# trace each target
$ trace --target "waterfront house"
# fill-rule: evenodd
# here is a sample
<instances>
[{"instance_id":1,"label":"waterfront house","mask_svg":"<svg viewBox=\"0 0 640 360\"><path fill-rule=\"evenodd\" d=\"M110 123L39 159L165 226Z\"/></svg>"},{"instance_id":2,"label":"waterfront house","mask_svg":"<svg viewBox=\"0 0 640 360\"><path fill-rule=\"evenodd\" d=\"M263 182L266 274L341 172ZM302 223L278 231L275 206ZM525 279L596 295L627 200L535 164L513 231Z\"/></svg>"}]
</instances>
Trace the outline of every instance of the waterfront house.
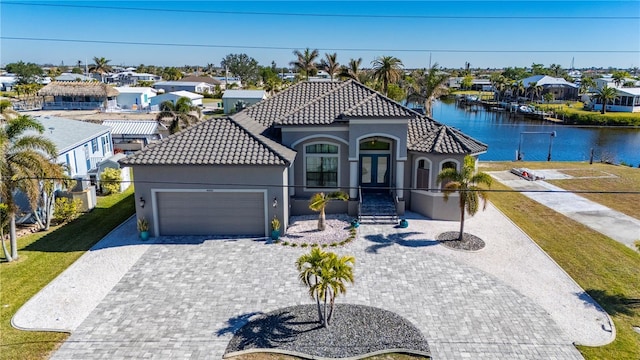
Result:
<instances>
[{"instance_id":1,"label":"waterfront house","mask_svg":"<svg viewBox=\"0 0 640 360\"><path fill-rule=\"evenodd\" d=\"M444 168L461 168L465 155L477 156L487 151L486 145L456 130L407 108L354 80L343 82L300 82L277 94L228 117L206 120L149 146L121 161L122 165L131 166L134 172L137 216L148 218L153 236L179 234L268 236L270 220L276 217L282 221L285 231L291 215L309 214L308 201L314 193L342 190L349 195L349 201L330 203L327 212L359 216L362 202L378 196L400 216L408 209L439 220L459 220L459 207L456 193L445 203L436 175Z\"/></svg>"},{"instance_id":2,"label":"waterfront house","mask_svg":"<svg viewBox=\"0 0 640 360\"><path fill-rule=\"evenodd\" d=\"M617 112L640 112L640 87L635 87L633 88L616 88L617 95L612 104L607 104L606 111ZM602 103L598 101L598 99L592 97L592 102L593 110L602 111Z\"/></svg>"},{"instance_id":3,"label":"waterfront house","mask_svg":"<svg viewBox=\"0 0 640 360\"><path fill-rule=\"evenodd\" d=\"M95 81L95 79L91 77L82 74L66 73L62 73L62 74L54 78L55 81L62 82L80 82Z\"/></svg>"},{"instance_id":4,"label":"waterfront house","mask_svg":"<svg viewBox=\"0 0 640 360\"><path fill-rule=\"evenodd\" d=\"M225 90L222 97L224 113L227 114L239 111L247 107L267 98L267 93L263 90Z\"/></svg>"},{"instance_id":5,"label":"waterfront house","mask_svg":"<svg viewBox=\"0 0 640 360\"><path fill-rule=\"evenodd\" d=\"M567 81L563 78L558 78L545 75L535 75L530 77L529 77L522 80L525 89L529 88L530 84L535 82L537 86L541 86L543 91L539 94L541 99L544 94L550 93L553 94L555 100L578 100L579 86L573 83Z\"/></svg>"},{"instance_id":6,"label":"waterfront house","mask_svg":"<svg viewBox=\"0 0 640 360\"><path fill-rule=\"evenodd\" d=\"M54 81L44 87L38 91L38 95L44 97L42 110L92 110L96 109L109 110L116 107L116 98L119 93L116 89L106 84L98 82L60 82Z\"/></svg>"}]
</instances>

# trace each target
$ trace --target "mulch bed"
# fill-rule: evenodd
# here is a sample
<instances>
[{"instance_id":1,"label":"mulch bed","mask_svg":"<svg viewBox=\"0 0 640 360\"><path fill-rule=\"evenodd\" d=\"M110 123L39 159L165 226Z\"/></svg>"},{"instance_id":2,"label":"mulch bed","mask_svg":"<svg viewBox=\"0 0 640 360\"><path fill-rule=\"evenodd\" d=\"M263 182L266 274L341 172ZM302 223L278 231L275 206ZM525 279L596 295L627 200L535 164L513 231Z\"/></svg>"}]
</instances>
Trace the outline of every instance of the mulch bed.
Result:
<instances>
[{"instance_id":1,"label":"mulch bed","mask_svg":"<svg viewBox=\"0 0 640 360\"><path fill-rule=\"evenodd\" d=\"M463 241L458 240L460 232L455 231L451 231L449 232L445 232L438 235L437 240L444 246L452 249L468 251L477 251L483 249L485 246L485 242L481 239L476 236L467 233L463 233Z\"/></svg>"}]
</instances>

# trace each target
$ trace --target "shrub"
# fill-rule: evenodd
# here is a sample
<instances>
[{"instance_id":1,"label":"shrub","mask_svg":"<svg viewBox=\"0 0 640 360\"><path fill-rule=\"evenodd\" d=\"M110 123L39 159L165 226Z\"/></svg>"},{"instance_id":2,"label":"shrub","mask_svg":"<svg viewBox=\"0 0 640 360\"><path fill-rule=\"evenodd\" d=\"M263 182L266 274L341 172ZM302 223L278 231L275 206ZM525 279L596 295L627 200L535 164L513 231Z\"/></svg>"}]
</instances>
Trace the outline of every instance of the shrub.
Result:
<instances>
[{"instance_id":1,"label":"shrub","mask_svg":"<svg viewBox=\"0 0 640 360\"><path fill-rule=\"evenodd\" d=\"M109 194L116 193L120 192L120 184L122 180L121 173L121 169L107 168L100 174L101 185L105 194Z\"/></svg>"},{"instance_id":2,"label":"shrub","mask_svg":"<svg viewBox=\"0 0 640 360\"><path fill-rule=\"evenodd\" d=\"M64 223L73 220L78 217L80 213L80 209L82 205L82 201L79 199L72 200L67 198L62 197L56 199L54 207L54 213L53 220L57 223Z\"/></svg>"}]
</instances>

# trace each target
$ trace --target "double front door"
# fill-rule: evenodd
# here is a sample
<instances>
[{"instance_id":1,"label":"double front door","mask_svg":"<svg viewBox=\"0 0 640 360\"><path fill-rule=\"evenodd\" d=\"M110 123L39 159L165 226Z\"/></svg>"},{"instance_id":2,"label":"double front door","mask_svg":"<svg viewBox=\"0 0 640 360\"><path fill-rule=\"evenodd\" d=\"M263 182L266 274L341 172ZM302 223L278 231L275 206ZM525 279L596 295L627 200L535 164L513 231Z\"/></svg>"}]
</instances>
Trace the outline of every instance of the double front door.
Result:
<instances>
[{"instance_id":1,"label":"double front door","mask_svg":"<svg viewBox=\"0 0 640 360\"><path fill-rule=\"evenodd\" d=\"M389 188L390 184L390 154L361 154L359 160L360 168L359 173L360 181L359 183L363 190L363 191L378 192L383 190L383 188Z\"/></svg>"}]
</instances>

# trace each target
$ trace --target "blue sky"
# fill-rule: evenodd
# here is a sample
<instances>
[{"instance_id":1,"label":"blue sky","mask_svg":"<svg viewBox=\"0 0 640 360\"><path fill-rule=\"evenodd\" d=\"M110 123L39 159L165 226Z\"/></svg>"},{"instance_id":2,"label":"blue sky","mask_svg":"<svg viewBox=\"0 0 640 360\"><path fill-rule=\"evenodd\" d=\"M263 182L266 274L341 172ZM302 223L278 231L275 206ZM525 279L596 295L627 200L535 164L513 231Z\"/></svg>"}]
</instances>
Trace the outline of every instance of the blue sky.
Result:
<instances>
[{"instance_id":1,"label":"blue sky","mask_svg":"<svg viewBox=\"0 0 640 360\"><path fill-rule=\"evenodd\" d=\"M18 61L71 65L97 57L109 58L112 65L152 65L170 66L218 64L228 53L245 53L267 66L274 60L278 66L287 66L294 58L293 49L318 48L321 54L337 51L339 63L348 63L350 58L362 58L365 67L376 57L389 54L400 58L407 68L426 67L432 61L446 67L462 68L467 61L474 67L530 66L533 62L547 65L557 63L568 69L573 58L576 68L595 66L626 68L640 66L640 1L447 1L376 2L372 1L339 2L159 1L60 1L0 0L0 64ZM169 44L194 45L199 46L177 46Z\"/></svg>"}]
</instances>

